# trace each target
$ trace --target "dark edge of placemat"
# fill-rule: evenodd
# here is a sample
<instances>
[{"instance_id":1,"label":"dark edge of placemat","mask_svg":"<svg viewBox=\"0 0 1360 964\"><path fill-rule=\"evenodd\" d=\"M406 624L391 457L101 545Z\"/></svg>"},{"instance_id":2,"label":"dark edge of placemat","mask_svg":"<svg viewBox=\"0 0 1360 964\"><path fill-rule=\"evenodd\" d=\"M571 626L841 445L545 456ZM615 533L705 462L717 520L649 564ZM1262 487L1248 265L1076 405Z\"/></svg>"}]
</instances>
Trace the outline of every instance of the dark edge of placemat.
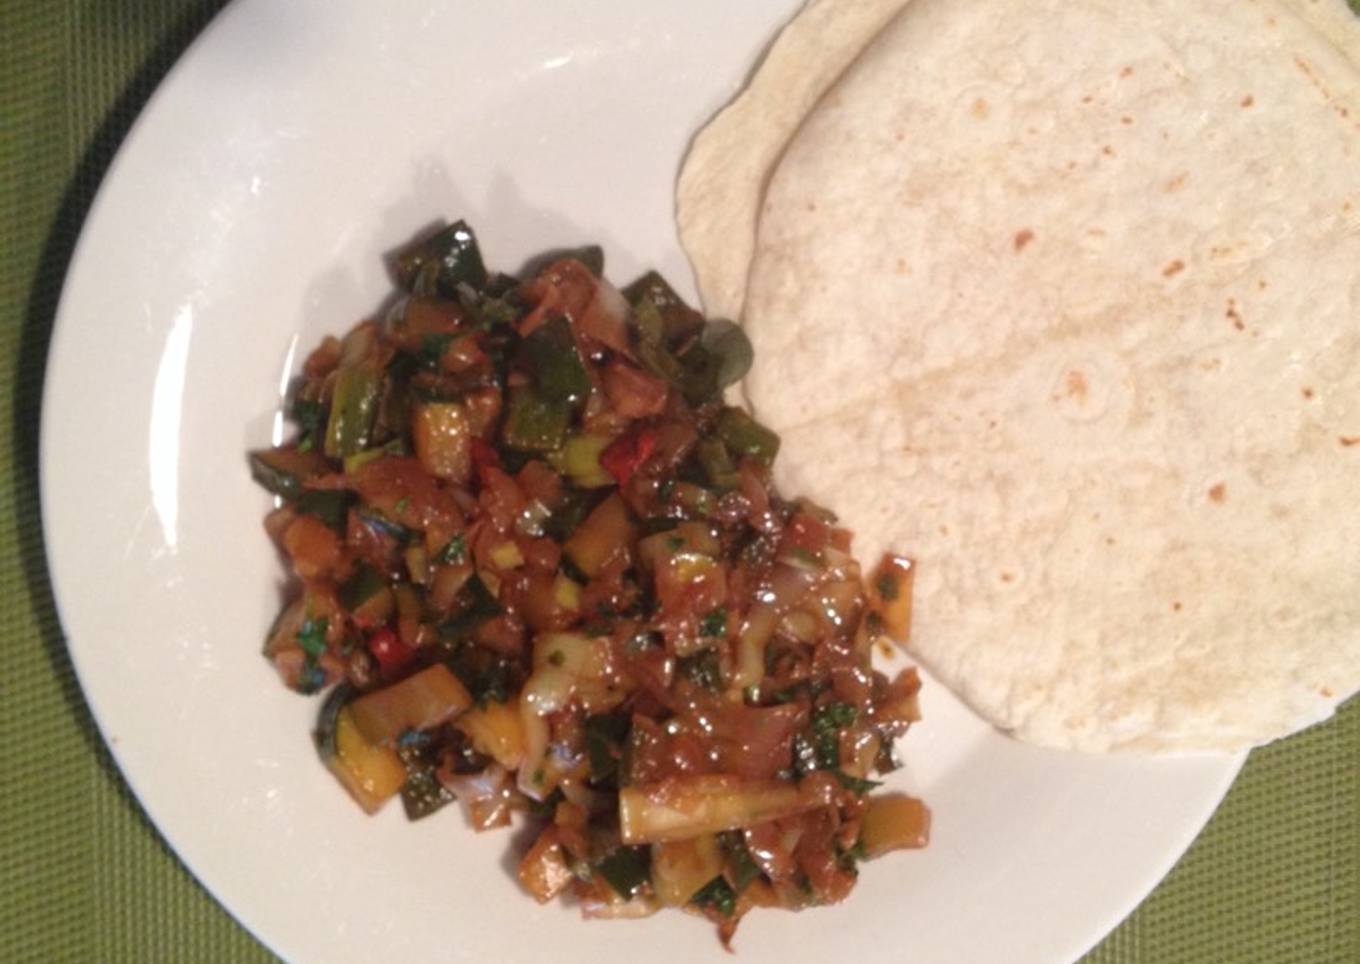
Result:
<instances>
[{"instance_id":1,"label":"dark edge of placemat","mask_svg":"<svg viewBox=\"0 0 1360 964\"><path fill-rule=\"evenodd\" d=\"M54 311L81 224L112 157L153 90L189 43L224 4L221 0L0 0L0 224L6 240L0 251L0 340L12 378L2 431L9 435L2 453L10 511L0 522L0 547L18 562L0 575L0 599L27 607L0 614L9 674L0 679L0 761L4 854L0 872L0 960L269 961L274 957L228 917L178 862L133 799L96 731L75 679L54 609L38 517L37 418ZM1085 958L1086 964L1360 961L1360 704L1353 700L1334 721L1255 753L1205 832L1151 897ZM1318 840L1333 841L1324 863L1298 857Z\"/></svg>"}]
</instances>

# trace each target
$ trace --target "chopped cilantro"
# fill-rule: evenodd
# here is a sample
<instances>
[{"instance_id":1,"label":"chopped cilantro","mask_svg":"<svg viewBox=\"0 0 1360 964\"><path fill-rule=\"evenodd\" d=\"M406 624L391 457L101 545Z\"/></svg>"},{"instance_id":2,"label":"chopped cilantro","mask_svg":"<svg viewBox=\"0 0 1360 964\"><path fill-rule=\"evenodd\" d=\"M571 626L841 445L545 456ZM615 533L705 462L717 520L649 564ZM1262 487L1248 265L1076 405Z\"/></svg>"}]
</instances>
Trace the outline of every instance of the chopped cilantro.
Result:
<instances>
[{"instance_id":1,"label":"chopped cilantro","mask_svg":"<svg viewBox=\"0 0 1360 964\"><path fill-rule=\"evenodd\" d=\"M296 688L298 692L305 694L311 694L320 690L325 682L325 673L310 658L299 677Z\"/></svg>"},{"instance_id":2,"label":"chopped cilantro","mask_svg":"<svg viewBox=\"0 0 1360 964\"><path fill-rule=\"evenodd\" d=\"M882 785L881 782L858 778L845 773L839 770L835 770L834 775L844 788L853 792L858 796L863 796L870 791Z\"/></svg>"},{"instance_id":3,"label":"chopped cilantro","mask_svg":"<svg viewBox=\"0 0 1360 964\"><path fill-rule=\"evenodd\" d=\"M727 619L727 610L723 607L718 607L706 614L701 621L700 630L701 635L707 637L720 637L726 635Z\"/></svg>"},{"instance_id":4,"label":"chopped cilantro","mask_svg":"<svg viewBox=\"0 0 1360 964\"><path fill-rule=\"evenodd\" d=\"M837 863L841 870L851 874L858 874L857 864L868 858L862 842L857 841L849 850L843 850L838 847L836 853Z\"/></svg>"},{"instance_id":5,"label":"chopped cilantro","mask_svg":"<svg viewBox=\"0 0 1360 964\"><path fill-rule=\"evenodd\" d=\"M326 635L329 621L325 618L316 619L310 618L304 621L297 634L297 643L311 661L318 659L326 649Z\"/></svg>"},{"instance_id":6,"label":"chopped cilantro","mask_svg":"<svg viewBox=\"0 0 1360 964\"><path fill-rule=\"evenodd\" d=\"M795 735L792 745L793 755L793 774L800 777L820 768L816 745L804 734L800 733Z\"/></svg>"},{"instance_id":7,"label":"chopped cilantro","mask_svg":"<svg viewBox=\"0 0 1360 964\"><path fill-rule=\"evenodd\" d=\"M814 729L821 728L831 728L837 730L854 725L857 715L854 705L842 702L833 702L820 707L814 715L813 722Z\"/></svg>"},{"instance_id":8,"label":"chopped cilantro","mask_svg":"<svg viewBox=\"0 0 1360 964\"><path fill-rule=\"evenodd\" d=\"M839 735L841 730L854 724L857 715L854 705L842 702L834 702L821 706L814 712L811 723L811 743L817 763L816 769L836 769L840 765L839 748Z\"/></svg>"},{"instance_id":9,"label":"chopped cilantro","mask_svg":"<svg viewBox=\"0 0 1360 964\"><path fill-rule=\"evenodd\" d=\"M411 499L408 497L403 497L394 505L394 512L398 515L404 515L411 506Z\"/></svg>"},{"instance_id":10,"label":"chopped cilantro","mask_svg":"<svg viewBox=\"0 0 1360 964\"><path fill-rule=\"evenodd\" d=\"M627 649L630 654L638 654L660 644L657 633L650 631L635 633L627 642Z\"/></svg>"},{"instance_id":11,"label":"chopped cilantro","mask_svg":"<svg viewBox=\"0 0 1360 964\"><path fill-rule=\"evenodd\" d=\"M464 535L460 533L452 537L438 555L437 561L442 564L459 564L465 561L466 555L466 541Z\"/></svg>"},{"instance_id":12,"label":"chopped cilantro","mask_svg":"<svg viewBox=\"0 0 1360 964\"><path fill-rule=\"evenodd\" d=\"M560 650L555 650L547 655L547 662L556 667L561 667L565 662L565 654Z\"/></svg>"},{"instance_id":13,"label":"chopped cilantro","mask_svg":"<svg viewBox=\"0 0 1360 964\"><path fill-rule=\"evenodd\" d=\"M723 876L718 876L697 892L690 901L695 905L702 908L710 908L716 911L724 917L731 917L735 913L736 905L736 894Z\"/></svg>"},{"instance_id":14,"label":"chopped cilantro","mask_svg":"<svg viewBox=\"0 0 1360 964\"><path fill-rule=\"evenodd\" d=\"M727 831L718 834L718 840L726 858L727 867L725 876L736 893L741 893L762 873L750 855L740 831Z\"/></svg>"},{"instance_id":15,"label":"chopped cilantro","mask_svg":"<svg viewBox=\"0 0 1360 964\"><path fill-rule=\"evenodd\" d=\"M677 666L678 671L691 682L711 692L716 692L722 687L721 671L716 650L710 647L679 660Z\"/></svg>"},{"instance_id":16,"label":"chopped cilantro","mask_svg":"<svg viewBox=\"0 0 1360 964\"><path fill-rule=\"evenodd\" d=\"M898 595L898 588L897 581L891 573L886 572L879 575L875 585L878 593L884 602L891 602L897 599Z\"/></svg>"}]
</instances>

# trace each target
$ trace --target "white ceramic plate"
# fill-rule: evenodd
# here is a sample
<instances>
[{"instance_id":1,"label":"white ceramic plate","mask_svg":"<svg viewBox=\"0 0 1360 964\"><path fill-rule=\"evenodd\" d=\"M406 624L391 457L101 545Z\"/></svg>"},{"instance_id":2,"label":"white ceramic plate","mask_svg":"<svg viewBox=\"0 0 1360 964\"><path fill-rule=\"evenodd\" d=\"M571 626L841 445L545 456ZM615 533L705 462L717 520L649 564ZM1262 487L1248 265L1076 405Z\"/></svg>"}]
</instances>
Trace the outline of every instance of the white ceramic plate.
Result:
<instances>
[{"instance_id":1,"label":"white ceramic plate","mask_svg":"<svg viewBox=\"0 0 1360 964\"><path fill-rule=\"evenodd\" d=\"M366 819L317 761L308 737L318 702L284 691L258 649L279 602L280 566L259 525L270 501L249 479L243 452L280 438L280 393L308 347L372 311L390 288L379 256L439 218L466 217L480 233L490 264L511 268L543 248L599 240L617 280L654 265L687 288L690 276L672 229L672 182L689 136L733 91L797 0L649 2L483 3L237 0L178 65L126 142L88 220L61 303L44 403L42 493L49 561L75 664L98 723L142 804L187 865L236 917L279 954L296 961L500 959L567 963L630 958L660 964L721 954L709 924L677 913L638 922L583 922L565 908L536 906L511 879L510 834L472 835L456 807L409 825L397 805ZM803 959L1058 962L1076 958L1137 904L1192 840L1237 772L1240 758L1122 759L1051 753L1011 743L980 724L938 687L926 689L926 720L901 746L907 765L891 782L925 796L936 814L932 846L868 865L849 903L801 914L754 913L743 923L736 943L746 963Z\"/></svg>"}]
</instances>

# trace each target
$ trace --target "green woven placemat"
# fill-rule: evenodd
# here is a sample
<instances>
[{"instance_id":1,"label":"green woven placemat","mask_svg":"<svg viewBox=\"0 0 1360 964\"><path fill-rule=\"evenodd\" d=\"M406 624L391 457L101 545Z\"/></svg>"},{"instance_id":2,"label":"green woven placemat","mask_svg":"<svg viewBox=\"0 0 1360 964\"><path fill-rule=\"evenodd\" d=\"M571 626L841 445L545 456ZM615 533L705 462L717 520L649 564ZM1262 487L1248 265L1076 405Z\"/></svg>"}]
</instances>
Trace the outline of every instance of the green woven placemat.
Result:
<instances>
[{"instance_id":1,"label":"green woven placemat","mask_svg":"<svg viewBox=\"0 0 1360 964\"><path fill-rule=\"evenodd\" d=\"M41 542L36 482L36 437L43 366L60 283L85 211L113 153L155 84L222 3L202 0L0 0L0 356L6 381L0 404L0 741L0 961L269 961L272 957L219 908L170 853L131 798L98 738L74 680L54 613ZM1204 834L1158 890L1087 959L1092 964L1360 962L1360 703L1353 701L1334 721L1255 755Z\"/></svg>"}]
</instances>

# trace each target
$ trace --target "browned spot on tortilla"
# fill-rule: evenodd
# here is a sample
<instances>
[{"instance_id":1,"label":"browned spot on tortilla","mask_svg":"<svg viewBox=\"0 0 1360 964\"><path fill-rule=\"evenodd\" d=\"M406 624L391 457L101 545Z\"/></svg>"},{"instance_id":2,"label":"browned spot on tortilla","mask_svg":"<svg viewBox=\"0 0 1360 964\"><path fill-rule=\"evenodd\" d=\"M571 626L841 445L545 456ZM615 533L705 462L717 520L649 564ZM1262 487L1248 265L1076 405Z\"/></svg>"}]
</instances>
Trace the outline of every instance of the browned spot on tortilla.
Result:
<instances>
[{"instance_id":1,"label":"browned spot on tortilla","mask_svg":"<svg viewBox=\"0 0 1360 964\"><path fill-rule=\"evenodd\" d=\"M1000 573L1000 578L1002 582L1009 583L1013 582L1015 578L1013 573L1004 571Z\"/></svg>"},{"instance_id":2,"label":"browned spot on tortilla","mask_svg":"<svg viewBox=\"0 0 1360 964\"><path fill-rule=\"evenodd\" d=\"M939 525L939 531L941 535L947 536L949 533L949 529L947 525Z\"/></svg>"},{"instance_id":3,"label":"browned spot on tortilla","mask_svg":"<svg viewBox=\"0 0 1360 964\"><path fill-rule=\"evenodd\" d=\"M1170 278L1182 272L1185 268L1185 263L1178 259L1168 263L1162 270L1163 277Z\"/></svg>"},{"instance_id":4,"label":"browned spot on tortilla","mask_svg":"<svg viewBox=\"0 0 1360 964\"><path fill-rule=\"evenodd\" d=\"M1321 696L1328 699L1333 698L1334 694L1330 688L1323 686L1318 691Z\"/></svg>"},{"instance_id":5,"label":"browned spot on tortilla","mask_svg":"<svg viewBox=\"0 0 1360 964\"><path fill-rule=\"evenodd\" d=\"M894 136L894 139L899 142L903 141L905 137L905 133L901 131L897 131Z\"/></svg>"},{"instance_id":6,"label":"browned spot on tortilla","mask_svg":"<svg viewBox=\"0 0 1360 964\"><path fill-rule=\"evenodd\" d=\"M1255 103L1254 98L1251 94L1247 94L1240 102L1240 106L1243 108L1250 108Z\"/></svg>"},{"instance_id":7,"label":"browned spot on tortilla","mask_svg":"<svg viewBox=\"0 0 1360 964\"><path fill-rule=\"evenodd\" d=\"M1025 228L1016 233L1013 240L1013 246L1016 253L1021 252L1035 237L1034 233L1030 228Z\"/></svg>"},{"instance_id":8,"label":"browned spot on tortilla","mask_svg":"<svg viewBox=\"0 0 1360 964\"><path fill-rule=\"evenodd\" d=\"M883 640L879 640L879 651L881 656L886 659L890 659L894 657L896 653L891 644Z\"/></svg>"},{"instance_id":9,"label":"browned spot on tortilla","mask_svg":"<svg viewBox=\"0 0 1360 964\"><path fill-rule=\"evenodd\" d=\"M1131 125L1135 122L1132 117L1126 115L1121 117L1121 124L1126 125Z\"/></svg>"},{"instance_id":10,"label":"browned spot on tortilla","mask_svg":"<svg viewBox=\"0 0 1360 964\"><path fill-rule=\"evenodd\" d=\"M1172 605L1172 609L1177 612L1181 611L1184 605L1179 601L1174 601Z\"/></svg>"},{"instance_id":11,"label":"browned spot on tortilla","mask_svg":"<svg viewBox=\"0 0 1360 964\"><path fill-rule=\"evenodd\" d=\"M1337 105L1336 110L1339 116L1346 120L1351 115L1349 109L1341 105Z\"/></svg>"},{"instance_id":12,"label":"browned spot on tortilla","mask_svg":"<svg viewBox=\"0 0 1360 964\"><path fill-rule=\"evenodd\" d=\"M1238 310L1235 299L1229 298L1225 312L1225 317L1231 321L1235 329L1242 332L1246 327L1243 318Z\"/></svg>"},{"instance_id":13,"label":"browned spot on tortilla","mask_svg":"<svg viewBox=\"0 0 1360 964\"><path fill-rule=\"evenodd\" d=\"M1226 485L1223 483L1217 483L1210 488L1208 492L1208 496L1211 501L1221 504L1226 500Z\"/></svg>"},{"instance_id":14,"label":"browned spot on tortilla","mask_svg":"<svg viewBox=\"0 0 1360 964\"><path fill-rule=\"evenodd\" d=\"M1105 540L1107 545L1114 545L1116 541L1113 536L1107 536Z\"/></svg>"},{"instance_id":15,"label":"browned spot on tortilla","mask_svg":"<svg viewBox=\"0 0 1360 964\"><path fill-rule=\"evenodd\" d=\"M974 117L980 119L984 119L989 116L990 110L988 102L983 98L979 97L973 103L970 110Z\"/></svg>"},{"instance_id":16,"label":"browned spot on tortilla","mask_svg":"<svg viewBox=\"0 0 1360 964\"><path fill-rule=\"evenodd\" d=\"M1088 393L1088 384L1083 374L1077 370L1071 370L1066 375L1064 381L1065 391L1068 397L1080 400L1084 399Z\"/></svg>"},{"instance_id":17,"label":"browned spot on tortilla","mask_svg":"<svg viewBox=\"0 0 1360 964\"><path fill-rule=\"evenodd\" d=\"M1111 157L1115 156L1115 152L1111 146L1105 145L1102 149L1102 153L1107 156Z\"/></svg>"},{"instance_id":18,"label":"browned spot on tortilla","mask_svg":"<svg viewBox=\"0 0 1360 964\"><path fill-rule=\"evenodd\" d=\"M1202 362L1200 364L1201 369L1207 372L1216 370L1220 368L1222 364L1221 359L1217 358L1213 358Z\"/></svg>"},{"instance_id":19,"label":"browned spot on tortilla","mask_svg":"<svg viewBox=\"0 0 1360 964\"><path fill-rule=\"evenodd\" d=\"M1082 99L1082 103L1087 104L1091 103L1094 99L1093 95L1087 94Z\"/></svg>"},{"instance_id":20,"label":"browned spot on tortilla","mask_svg":"<svg viewBox=\"0 0 1360 964\"><path fill-rule=\"evenodd\" d=\"M1296 55L1293 59L1294 63L1300 72L1304 74L1311 81L1317 86L1317 82L1315 76L1310 64L1303 58Z\"/></svg>"},{"instance_id":21,"label":"browned spot on tortilla","mask_svg":"<svg viewBox=\"0 0 1360 964\"><path fill-rule=\"evenodd\" d=\"M1304 387L1301 391L1302 396L1306 399L1312 399L1314 396L1314 391L1308 387Z\"/></svg>"},{"instance_id":22,"label":"browned spot on tortilla","mask_svg":"<svg viewBox=\"0 0 1360 964\"><path fill-rule=\"evenodd\" d=\"M1132 76L1134 72L1134 68L1131 66L1126 66L1120 71L1120 76L1126 78Z\"/></svg>"},{"instance_id":23,"label":"browned spot on tortilla","mask_svg":"<svg viewBox=\"0 0 1360 964\"><path fill-rule=\"evenodd\" d=\"M1343 204L1342 208L1344 213L1349 213L1353 210L1353 205L1351 201L1347 200Z\"/></svg>"},{"instance_id":24,"label":"browned spot on tortilla","mask_svg":"<svg viewBox=\"0 0 1360 964\"><path fill-rule=\"evenodd\" d=\"M1273 28L1277 26L1277 22L1275 16L1267 16L1266 20L1267 26Z\"/></svg>"},{"instance_id":25,"label":"browned spot on tortilla","mask_svg":"<svg viewBox=\"0 0 1360 964\"><path fill-rule=\"evenodd\" d=\"M1032 126L1028 126L1026 129L1028 134L1031 136L1037 136L1039 133L1039 128Z\"/></svg>"},{"instance_id":26,"label":"browned spot on tortilla","mask_svg":"<svg viewBox=\"0 0 1360 964\"><path fill-rule=\"evenodd\" d=\"M1338 438L1340 443L1343 447L1352 447L1360 444L1360 437L1352 437L1342 436Z\"/></svg>"},{"instance_id":27,"label":"browned spot on tortilla","mask_svg":"<svg viewBox=\"0 0 1360 964\"><path fill-rule=\"evenodd\" d=\"M1188 180L1189 174L1186 172L1175 176L1166 182L1163 190L1167 193L1173 193L1179 190L1185 185Z\"/></svg>"},{"instance_id":28,"label":"browned spot on tortilla","mask_svg":"<svg viewBox=\"0 0 1360 964\"><path fill-rule=\"evenodd\" d=\"M810 212L815 212L817 209L817 204L813 201L808 201L806 204L806 210Z\"/></svg>"},{"instance_id":29,"label":"browned spot on tortilla","mask_svg":"<svg viewBox=\"0 0 1360 964\"><path fill-rule=\"evenodd\" d=\"M909 274L910 270L906 260L902 258L898 258L896 262L896 270L898 274Z\"/></svg>"},{"instance_id":30,"label":"browned spot on tortilla","mask_svg":"<svg viewBox=\"0 0 1360 964\"><path fill-rule=\"evenodd\" d=\"M1263 279L1258 281L1258 289L1264 291L1268 287L1268 283Z\"/></svg>"}]
</instances>

